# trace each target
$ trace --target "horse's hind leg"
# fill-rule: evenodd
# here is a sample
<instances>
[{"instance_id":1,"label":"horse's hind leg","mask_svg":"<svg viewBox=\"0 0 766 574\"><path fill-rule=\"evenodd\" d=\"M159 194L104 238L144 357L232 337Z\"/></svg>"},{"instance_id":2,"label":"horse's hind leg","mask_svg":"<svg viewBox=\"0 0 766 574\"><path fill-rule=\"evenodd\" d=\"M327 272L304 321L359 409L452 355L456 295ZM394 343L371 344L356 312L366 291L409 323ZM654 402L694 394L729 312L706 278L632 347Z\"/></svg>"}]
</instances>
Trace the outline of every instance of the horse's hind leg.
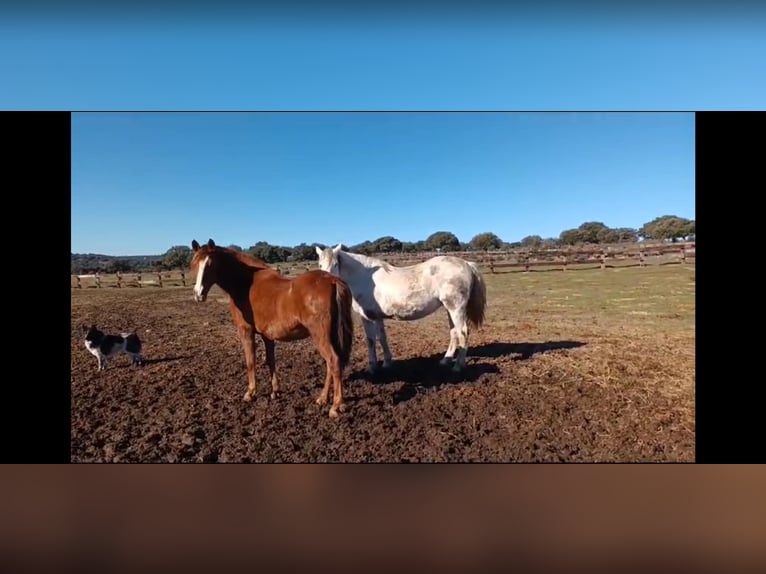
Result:
<instances>
[{"instance_id":1,"label":"horse's hind leg","mask_svg":"<svg viewBox=\"0 0 766 574\"><path fill-rule=\"evenodd\" d=\"M339 413L345 411L346 407L343 401L342 390L342 370L340 366L340 358L333 352L329 367L330 367L334 382L333 391L333 401L328 415L333 418L339 416Z\"/></svg>"},{"instance_id":2,"label":"horse's hind leg","mask_svg":"<svg viewBox=\"0 0 766 574\"><path fill-rule=\"evenodd\" d=\"M452 370L457 372L465 368L466 363L468 332L468 327L465 307L454 310L448 310L451 321L454 325L451 331L451 338L450 349L453 345L456 338L457 340L457 357Z\"/></svg>"},{"instance_id":3,"label":"horse's hind leg","mask_svg":"<svg viewBox=\"0 0 766 574\"><path fill-rule=\"evenodd\" d=\"M440 361L440 365L446 365L450 364L453 360L454 354L456 350L458 342L458 334L453 320L451 315L448 310L448 321L450 332L450 342L447 350L444 356Z\"/></svg>"},{"instance_id":4,"label":"horse's hind leg","mask_svg":"<svg viewBox=\"0 0 766 574\"><path fill-rule=\"evenodd\" d=\"M326 360L327 366L326 371L326 375L324 385L322 390L320 394L316 400L316 405L323 406L327 404L328 400L330 385L332 378L331 368L329 360Z\"/></svg>"},{"instance_id":5,"label":"horse's hind leg","mask_svg":"<svg viewBox=\"0 0 766 574\"><path fill-rule=\"evenodd\" d=\"M376 343L377 330L376 323L367 319L363 318L362 321L366 339L368 352L368 373L374 374L377 368L377 358L375 345Z\"/></svg>"},{"instance_id":6,"label":"horse's hind leg","mask_svg":"<svg viewBox=\"0 0 766 574\"><path fill-rule=\"evenodd\" d=\"M333 350L321 352L325 357L327 369L325 381L323 389L316 401L317 404L321 406L327 404L328 400L329 390L331 380L333 383L333 400L329 412L329 416L333 418L339 416L339 413L345 411L345 405L342 398L342 390L341 386L342 378L342 374L340 366L340 360Z\"/></svg>"},{"instance_id":7,"label":"horse's hind leg","mask_svg":"<svg viewBox=\"0 0 766 574\"><path fill-rule=\"evenodd\" d=\"M381 345L383 353L383 367L388 368L392 366L392 355L388 346L387 337L383 320L377 320L375 323L377 331L377 335Z\"/></svg>"},{"instance_id":8,"label":"horse's hind leg","mask_svg":"<svg viewBox=\"0 0 766 574\"><path fill-rule=\"evenodd\" d=\"M325 405L328 401L329 391L331 381L333 384L333 399L332 404L329 410L329 416L333 418L339 416L339 413L345 410L342 394L342 372L340 359L332 343L332 336L330 332L329 325L321 325L321 324L309 329L313 341L316 347L326 362L326 375L323 389L316 401L317 405Z\"/></svg>"},{"instance_id":9,"label":"horse's hind leg","mask_svg":"<svg viewBox=\"0 0 766 574\"><path fill-rule=\"evenodd\" d=\"M279 392L279 383L276 371L275 346L275 342L262 336L262 339L264 343L266 364L269 370L272 387L271 399L276 399Z\"/></svg>"}]
</instances>

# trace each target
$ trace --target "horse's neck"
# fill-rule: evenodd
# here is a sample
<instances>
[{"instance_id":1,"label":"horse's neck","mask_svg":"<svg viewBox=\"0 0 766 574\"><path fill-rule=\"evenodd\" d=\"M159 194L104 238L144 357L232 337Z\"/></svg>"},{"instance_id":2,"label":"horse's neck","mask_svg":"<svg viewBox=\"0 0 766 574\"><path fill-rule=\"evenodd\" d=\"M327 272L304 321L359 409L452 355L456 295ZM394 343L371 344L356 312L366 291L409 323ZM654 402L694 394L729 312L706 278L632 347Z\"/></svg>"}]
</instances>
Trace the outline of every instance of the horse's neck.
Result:
<instances>
[{"instance_id":1,"label":"horse's neck","mask_svg":"<svg viewBox=\"0 0 766 574\"><path fill-rule=\"evenodd\" d=\"M248 292L253 282L253 274L260 270L250 266L232 257L227 263L226 271L218 279L219 287L230 295L235 296L243 294Z\"/></svg>"},{"instance_id":2,"label":"horse's neck","mask_svg":"<svg viewBox=\"0 0 766 574\"><path fill-rule=\"evenodd\" d=\"M377 265L374 259L368 257L363 255L344 253L341 256L340 265L342 274L350 281L358 278L369 277L373 272L373 268Z\"/></svg>"}]
</instances>

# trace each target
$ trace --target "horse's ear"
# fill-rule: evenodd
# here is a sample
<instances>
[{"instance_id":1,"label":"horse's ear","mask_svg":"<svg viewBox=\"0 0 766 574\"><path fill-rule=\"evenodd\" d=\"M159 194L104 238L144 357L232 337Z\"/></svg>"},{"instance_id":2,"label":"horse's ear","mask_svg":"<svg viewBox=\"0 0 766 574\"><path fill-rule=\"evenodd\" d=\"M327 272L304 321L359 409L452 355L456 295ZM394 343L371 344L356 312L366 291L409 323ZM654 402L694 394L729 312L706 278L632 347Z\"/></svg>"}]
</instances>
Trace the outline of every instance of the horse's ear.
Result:
<instances>
[{"instance_id":1,"label":"horse's ear","mask_svg":"<svg viewBox=\"0 0 766 574\"><path fill-rule=\"evenodd\" d=\"M323 253L323 250L317 245L315 245L315 248L317 255L321 257Z\"/></svg>"},{"instance_id":2,"label":"horse's ear","mask_svg":"<svg viewBox=\"0 0 766 574\"><path fill-rule=\"evenodd\" d=\"M191 244L192 250L195 252L199 250L200 246L198 242L194 239Z\"/></svg>"},{"instance_id":3,"label":"horse's ear","mask_svg":"<svg viewBox=\"0 0 766 574\"><path fill-rule=\"evenodd\" d=\"M210 238L207 243L208 247L213 248L216 246L215 243L212 238Z\"/></svg>"},{"instance_id":4,"label":"horse's ear","mask_svg":"<svg viewBox=\"0 0 766 574\"><path fill-rule=\"evenodd\" d=\"M340 243L335 247L333 248L333 252L336 254L341 250L342 246L342 244Z\"/></svg>"}]
</instances>

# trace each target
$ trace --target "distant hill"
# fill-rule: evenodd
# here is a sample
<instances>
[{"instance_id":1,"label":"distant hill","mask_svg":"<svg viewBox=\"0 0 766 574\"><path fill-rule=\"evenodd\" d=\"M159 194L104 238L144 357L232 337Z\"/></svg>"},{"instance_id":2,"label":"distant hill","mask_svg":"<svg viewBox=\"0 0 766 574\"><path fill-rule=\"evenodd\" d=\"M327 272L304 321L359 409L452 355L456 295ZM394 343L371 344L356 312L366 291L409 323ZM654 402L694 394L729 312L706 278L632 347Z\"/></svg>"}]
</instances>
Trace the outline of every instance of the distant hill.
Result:
<instances>
[{"instance_id":1,"label":"distant hill","mask_svg":"<svg viewBox=\"0 0 766 574\"><path fill-rule=\"evenodd\" d=\"M84 254L76 253L71 253L71 274L85 274L97 272L110 273L117 271L125 272L150 270L156 267L156 264L162 259L163 255L139 255L117 256L89 253Z\"/></svg>"}]
</instances>

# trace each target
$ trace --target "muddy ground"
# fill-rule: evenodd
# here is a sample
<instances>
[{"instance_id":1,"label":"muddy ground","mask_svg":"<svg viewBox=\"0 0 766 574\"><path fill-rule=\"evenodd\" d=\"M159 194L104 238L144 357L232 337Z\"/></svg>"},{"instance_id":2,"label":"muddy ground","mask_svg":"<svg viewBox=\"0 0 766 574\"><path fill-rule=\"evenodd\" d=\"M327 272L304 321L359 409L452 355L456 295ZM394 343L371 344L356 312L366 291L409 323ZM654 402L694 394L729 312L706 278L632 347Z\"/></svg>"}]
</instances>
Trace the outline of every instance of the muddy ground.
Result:
<instances>
[{"instance_id":1,"label":"muddy ground","mask_svg":"<svg viewBox=\"0 0 766 574\"><path fill-rule=\"evenodd\" d=\"M190 288L101 289L72 290L71 373L71 459L80 462L259 462L576 461L692 461L694 454L693 333L663 334L649 323L632 327L602 311L557 310L542 305L521 310L499 303L488 311L487 326L471 335L467 373L457 376L438 364L449 338L444 310L416 323L387 323L389 338L395 360L393 369L373 379L364 372L367 360L362 328L357 319L352 362L346 371L345 400L349 410L336 420L313 402L324 380L324 363L310 341L276 344L282 394L276 401L269 398L270 384L259 340L257 400L247 404L241 400L246 387L245 363L222 292L214 290L205 304L193 303ZM111 333L135 328L144 342L145 366L133 367L125 354L112 360L106 371L98 373L96 359L84 349L81 325L95 323ZM504 286L490 280L490 296Z\"/></svg>"}]
</instances>

